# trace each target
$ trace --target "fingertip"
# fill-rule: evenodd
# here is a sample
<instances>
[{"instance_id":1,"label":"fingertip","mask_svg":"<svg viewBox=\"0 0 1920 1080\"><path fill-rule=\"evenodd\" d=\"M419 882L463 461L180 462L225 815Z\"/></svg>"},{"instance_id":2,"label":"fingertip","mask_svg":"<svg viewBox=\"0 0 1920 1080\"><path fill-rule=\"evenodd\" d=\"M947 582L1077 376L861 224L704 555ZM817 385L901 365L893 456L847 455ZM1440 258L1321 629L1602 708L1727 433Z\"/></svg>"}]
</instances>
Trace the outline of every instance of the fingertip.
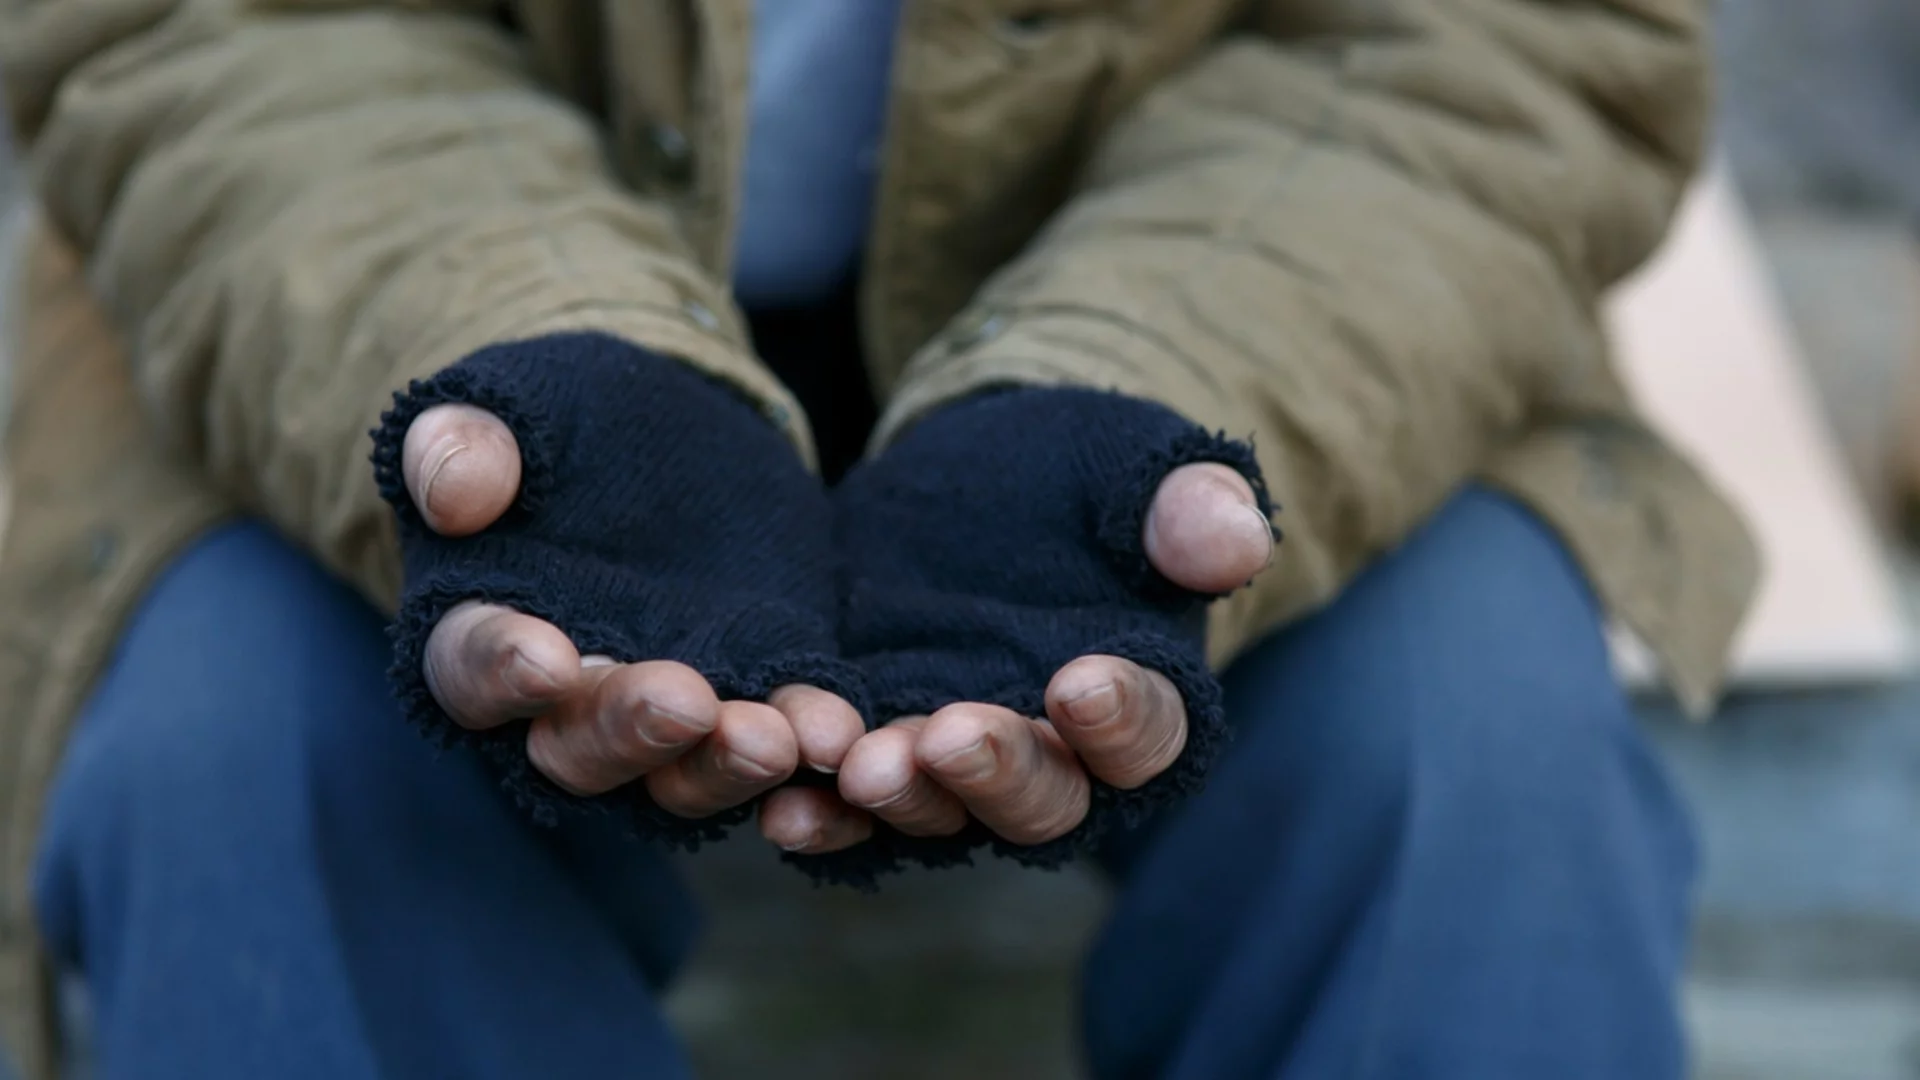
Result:
<instances>
[{"instance_id":1,"label":"fingertip","mask_svg":"<svg viewBox=\"0 0 1920 1080\"><path fill-rule=\"evenodd\" d=\"M915 763L914 746L925 721L919 718L890 725L861 738L851 749L838 779L840 796L851 807L866 811L908 836L948 836L966 828L968 811L958 795L941 787Z\"/></svg>"},{"instance_id":2,"label":"fingertip","mask_svg":"<svg viewBox=\"0 0 1920 1080\"><path fill-rule=\"evenodd\" d=\"M498 519L512 503L520 488L522 467L518 444L507 424L491 413L470 405L441 405L428 409L412 422L403 441L402 466L408 490L423 519L437 532L450 536L464 536L480 531Z\"/></svg>"},{"instance_id":3,"label":"fingertip","mask_svg":"<svg viewBox=\"0 0 1920 1080\"><path fill-rule=\"evenodd\" d=\"M1047 722L1028 719L1009 709L981 703L967 703L942 709L930 719L915 750L918 765L942 787L956 795L970 813L1003 839L1024 846L1062 837L1083 821L1090 804L1091 790L1086 772Z\"/></svg>"},{"instance_id":4,"label":"fingertip","mask_svg":"<svg viewBox=\"0 0 1920 1080\"><path fill-rule=\"evenodd\" d=\"M650 715L671 721L672 726L685 732L689 739L703 737L717 728L722 703L704 676L687 665L672 661L645 661L623 666L606 691L614 696L607 707L623 716Z\"/></svg>"},{"instance_id":5,"label":"fingertip","mask_svg":"<svg viewBox=\"0 0 1920 1080\"><path fill-rule=\"evenodd\" d=\"M805 788L780 788L768 794L761 807L760 828L763 837L783 850L800 854L819 854L843 849L872 837L872 816L841 803L831 792Z\"/></svg>"},{"instance_id":6,"label":"fingertip","mask_svg":"<svg viewBox=\"0 0 1920 1080\"><path fill-rule=\"evenodd\" d=\"M752 783L774 783L789 777L798 765L798 743L791 726L784 715L769 705L745 701L721 702L714 738L717 742L720 769L735 779Z\"/></svg>"},{"instance_id":7,"label":"fingertip","mask_svg":"<svg viewBox=\"0 0 1920 1080\"><path fill-rule=\"evenodd\" d=\"M998 726L999 712L1018 720L1018 715L997 706L963 702L946 706L932 714L922 728L914 745L914 759L920 767L945 774L956 768L985 763L982 759L992 759L992 747L986 743Z\"/></svg>"},{"instance_id":8,"label":"fingertip","mask_svg":"<svg viewBox=\"0 0 1920 1080\"><path fill-rule=\"evenodd\" d=\"M646 662L613 667L596 687L590 708L601 754L608 770L617 774L624 783L681 758L716 729L720 704L703 678L686 666L668 662Z\"/></svg>"},{"instance_id":9,"label":"fingertip","mask_svg":"<svg viewBox=\"0 0 1920 1080\"><path fill-rule=\"evenodd\" d=\"M1166 675L1120 657L1088 655L1062 668L1048 690L1048 709L1053 731L1095 777L1124 790L1135 789L1170 768L1184 750L1188 733L1187 706L1178 688Z\"/></svg>"},{"instance_id":10,"label":"fingertip","mask_svg":"<svg viewBox=\"0 0 1920 1080\"><path fill-rule=\"evenodd\" d=\"M906 793L915 776L914 735L910 729L883 728L856 741L848 750L842 762L836 783L841 796L852 805L869 809L888 804Z\"/></svg>"},{"instance_id":11,"label":"fingertip","mask_svg":"<svg viewBox=\"0 0 1920 1080\"><path fill-rule=\"evenodd\" d=\"M1089 655L1077 658L1061 668L1049 683L1045 693L1048 717L1058 727L1096 728L1106 726L1119 718L1129 700L1128 689L1139 673L1138 666L1122 658L1102 655Z\"/></svg>"},{"instance_id":12,"label":"fingertip","mask_svg":"<svg viewBox=\"0 0 1920 1080\"><path fill-rule=\"evenodd\" d=\"M1184 588L1207 593L1226 593L1247 583L1269 563L1275 550L1271 524L1261 512L1250 483L1238 471L1219 463L1200 463L1175 469L1161 483L1144 525L1143 544L1150 562L1160 573Z\"/></svg>"},{"instance_id":13,"label":"fingertip","mask_svg":"<svg viewBox=\"0 0 1920 1080\"><path fill-rule=\"evenodd\" d=\"M576 684L580 675L580 659L571 642L555 627L514 610L471 600L448 611L430 633L424 649L422 673L430 692L457 724L473 729L485 729L515 718L529 716L552 704Z\"/></svg>"},{"instance_id":14,"label":"fingertip","mask_svg":"<svg viewBox=\"0 0 1920 1080\"><path fill-rule=\"evenodd\" d=\"M549 703L566 692L578 682L581 671L581 661L578 651L564 633L545 621L512 610L503 610L489 618L489 625L481 629L481 635L498 635L490 651L496 653L500 679L507 691L521 702L531 704Z\"/></svg>"},{"instance_id":15,"label":"fingertip","mask_svg":"<svg viewBox=\"0 0 1920 1080\"><path fill-rule=\"evenodd\" d=\"M778 688L767 701L787 718L795 734L801 762L818 773L833 774L838 772L848 752L865 732L865 724L854 707L836 694L811 686L796 684Z\"/></svg>"},{"instance_id":16,"label":"fingertip","mask_svg":"<svg viewBox=\"0 0 1920 1080\"><path fill-rule=\"evenodd\" d=\"M794 852L805 851L820 840L824 829L810 790L797 788L781 788L769 793L761 806L759 820L762 837L785 851Z\"/></svg>"}]
</instances>

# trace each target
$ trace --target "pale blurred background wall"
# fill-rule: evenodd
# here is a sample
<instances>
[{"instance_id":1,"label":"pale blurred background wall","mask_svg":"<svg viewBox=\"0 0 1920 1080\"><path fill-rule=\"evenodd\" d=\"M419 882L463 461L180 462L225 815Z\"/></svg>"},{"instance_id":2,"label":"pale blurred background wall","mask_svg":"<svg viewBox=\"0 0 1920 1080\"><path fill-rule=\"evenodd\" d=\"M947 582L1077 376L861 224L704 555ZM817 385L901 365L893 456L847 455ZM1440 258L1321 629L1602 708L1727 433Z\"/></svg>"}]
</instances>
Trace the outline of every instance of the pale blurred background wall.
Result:
<instances>
[{"instance_id":1,"label":"pale blurred background wall","mask_svg":"<svg viewBox=\"0 0 1920 1080\"><path fill-rule=\"evenodd\" d=\"M1909 1080L1920 1077L1920 684L1740 699L1710 728L1695 730L1657 718L1662 742L1695 802L1709 851L1693 997L1702 1076L1711 1080ZM1920 2L1912 0L1726 0L1721 4L1722 148L1746 199L1812 376L1861 492L1876 513L1906 587L1908 612L1920 615L1920 568L1895 541L1895 458L1901 427L1920 422L1920 413L1903 414L1907 382L1920 367L1920 276L1913 223L1920 220Z\"/></svg>"},{"instance_id":2,"label":"pale blurred background wall","mask_svg":"<svg viewBox=\"0 0 1920 1080\"><path fill-rule=\"evenodd\" d=\"M1647 716L1694 801L1710 853L1691 1000L1702 1080L1920 1080L1920 684L1738 698L1712 727L1692 728L1653 702ZM862 1078L1070 1077L1069 1029L1074 957L1104 902L1099 884L1085 874L1033 875L999 870L915 880L874 900L806 889L747 844L697 860L694 873L716 907L705 953L671 1003L710 1077ZM1723 151L1748 199L1775 279L1857 483L1883 523L1891 521L1889 460L1904 369L1917 358L1913 324L1920 294L1911 221L1920 216L1920 0L1722 0ZM1920 612L1920 569L1897 552L1911 610ZM21 185L0 144L0 201Z\"/></svg>"}]
</instances>

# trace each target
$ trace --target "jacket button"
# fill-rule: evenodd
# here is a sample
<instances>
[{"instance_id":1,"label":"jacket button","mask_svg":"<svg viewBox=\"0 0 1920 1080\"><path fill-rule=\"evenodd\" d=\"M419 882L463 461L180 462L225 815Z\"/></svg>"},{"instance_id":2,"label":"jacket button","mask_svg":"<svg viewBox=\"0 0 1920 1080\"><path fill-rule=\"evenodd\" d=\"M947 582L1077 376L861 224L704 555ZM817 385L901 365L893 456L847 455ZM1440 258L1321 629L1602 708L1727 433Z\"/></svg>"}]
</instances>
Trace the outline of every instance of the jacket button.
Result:
<instances>
[{"instance_id":1,"label":"jacket button","mask_svg":"<svg viewBox=\"0 0 1920 1080\"><path fill-rule=\"evenodd\" d=\"M644 126L639 141L640 165L647 177L662 184L678 188L687 186L693 178L694 166L692 147L683 132L670 124L655 123Z\"/></svg>"},{"instance_id":2,"label":"jacket button","mask_svg":"<svg viewBox=\"0 0 1920 1080\"><path fill-rule=\"evenodd\" d=\"M962 352L994 339L1004 331L1006 324L1005 318L1001 314L981 311L965 317L948 332L947 347L949 352Z\"/></svg>"},{"instance_id":3,"label":"jacket button","mask_svg":"<svg viewBox=\"0 0 1920 1080\"><path fill-rule=\"evenodd\" d=\"M718 330L721 324L717 315L707 306L697 301L687 301L683 307L683 311L694 323L707 330L712 331Z\"/></svg>"}]
</instances>

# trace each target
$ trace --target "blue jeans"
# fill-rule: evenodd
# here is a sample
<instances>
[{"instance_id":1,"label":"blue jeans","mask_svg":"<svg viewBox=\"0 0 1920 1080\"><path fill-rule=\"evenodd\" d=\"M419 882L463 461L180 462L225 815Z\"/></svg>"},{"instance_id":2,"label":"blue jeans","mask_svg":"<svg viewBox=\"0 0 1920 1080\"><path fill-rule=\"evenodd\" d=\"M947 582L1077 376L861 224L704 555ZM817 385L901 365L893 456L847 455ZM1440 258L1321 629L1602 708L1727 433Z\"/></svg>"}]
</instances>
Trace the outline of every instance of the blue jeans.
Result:
<instances>
[{"instance_id":1,"label":"blue jeans","mask_svg":"<svg viewBox=\"0 0 1920 1080\"><path fill-rule=\"evenodd\" d=\"M1503 497L1471 489L1321 613L1266 641L1228 672L1228 702L1239 736L1203 794L1107 852L1120 897L1086 964L1082 1013L1087 1059L1095 1077L1665 1080L1684 1074L1676 1001L1695 858L1688 823L1611 677L1593 599L1560 545L1536 519ZM43 833L35 897L46 940L91 988L100 1075L115 1078L682 1077L689 1072L654 996L692 940L696 917L659 854L611 835L544 831L524 823L471 761L433 753L388 704L381 618L265 527L238 524L204 538L162 578L133 621L68 750Z\"/></svg>"}]
</instances>

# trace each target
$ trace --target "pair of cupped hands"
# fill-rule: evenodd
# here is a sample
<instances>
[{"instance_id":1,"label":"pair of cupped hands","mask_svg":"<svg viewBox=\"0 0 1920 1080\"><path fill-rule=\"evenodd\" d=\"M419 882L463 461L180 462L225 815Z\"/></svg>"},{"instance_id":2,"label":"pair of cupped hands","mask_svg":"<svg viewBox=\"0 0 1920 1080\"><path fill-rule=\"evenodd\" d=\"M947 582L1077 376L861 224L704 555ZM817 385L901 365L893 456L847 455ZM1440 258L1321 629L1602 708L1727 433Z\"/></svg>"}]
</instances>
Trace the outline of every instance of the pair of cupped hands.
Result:
<instances>
[{"instance_id":1,"label":"pair of cupped hands","mask_svg":"<svg viewBox=\"0 0 1920 1080\"><path fill-rule=\"evenodd\" d=\"M1005 844L1038 845L1059 839L1083 824L1098 784L1123 793L1142 788L1180 758L1189 741L1188 704L1167 674L1124 656L1093 653L1068 658L1028 700L958 700L919 712L877 716L873 731L839 687L780 682L758 700L731 700L693 665L678 659L597 655L566 629L509 603L454 597L437 610L419 659L425 687L446 717L466 733L523 731L526 764L567 795L589 799L638 785L667 815L704 819L758 799L760 834L786 852L813 856L853 848L874 837L877 820L905 837L950 837L983 827ZM1169 467L1155 482L1144 514L1133 519L1139 548L1164 588L1203 597L1224 594L1247 582L1272 559L1274 537L1254 488L1238 469L1214 460ZM523 494L523 454L516 427L479 403L430 403L405 422L397 470L421 528L439 538L481 537L515 509ZM950 515L939 527L977 529L988 550L1001 524L993 507ZM998 619L1008 599L988 588L950 603ZM900 643L914 657L939 653L943 611L929 614L931 640ZM729 513L754 514L756 493L730 493ZM641 473L662 463L635 459L612 467ZM968 538L942 534L933 542L969 550ZM963 613L948 633L973 634ZM632 403L632 424L645 423L644 403ZM913 544L911 532L879 543ZM1022 559L1017 547L1000 560Z\"/></svg>"}]
</instances>

